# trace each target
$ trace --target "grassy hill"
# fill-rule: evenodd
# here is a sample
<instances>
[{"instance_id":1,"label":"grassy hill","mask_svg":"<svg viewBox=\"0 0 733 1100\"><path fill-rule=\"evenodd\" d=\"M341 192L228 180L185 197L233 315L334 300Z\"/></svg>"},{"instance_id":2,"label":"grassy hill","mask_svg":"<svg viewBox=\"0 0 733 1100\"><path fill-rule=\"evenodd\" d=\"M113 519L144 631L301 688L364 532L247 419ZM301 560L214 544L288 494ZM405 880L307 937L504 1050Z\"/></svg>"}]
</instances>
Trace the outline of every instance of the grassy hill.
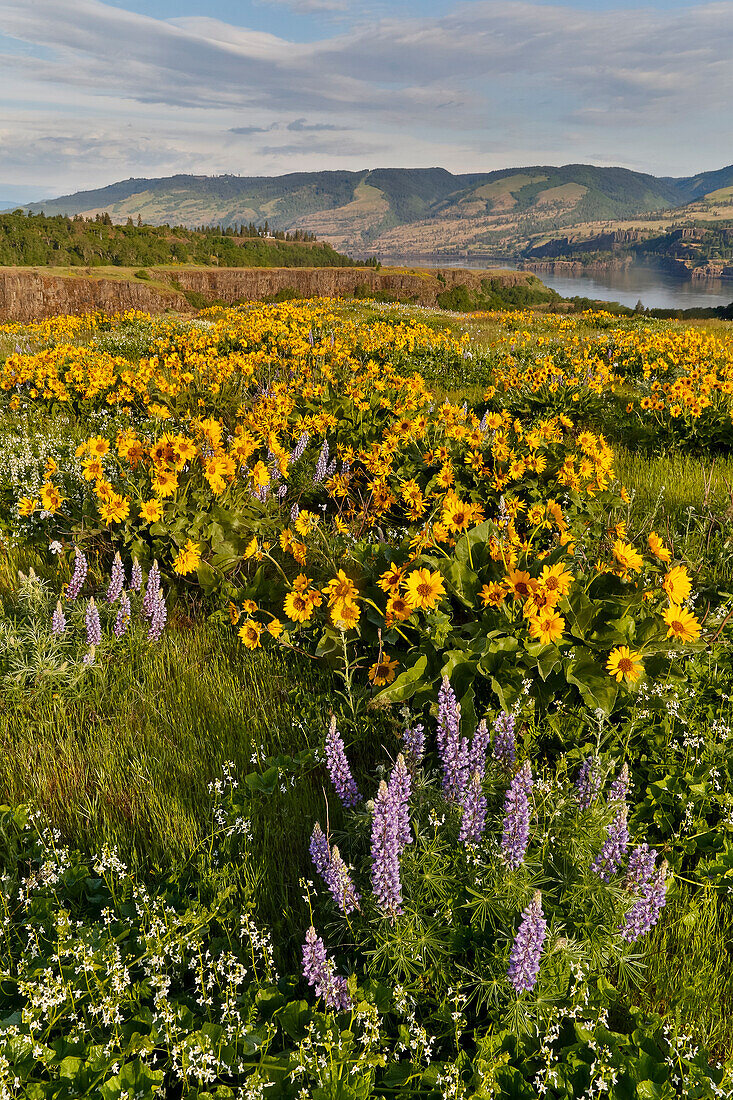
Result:
<instances>
[{"instance_id":1,"label":"grassy hill","mask_svg":"<svg viewBox=\"0 0 733 1100\"><path fill-rule=\"evenodd\" d=\"M351 172L299 172L276 177L202 176L181 175L158 179L135 179L30 205L27 210L53 215L94 217L104 211L116 224L139 218L153 226L235 225L266 222L274 231L306 231L340 250L387 256L408 253L518 255L578 227L591 227L590 236L603 225L671 213L696 206L729 198L733 180L733 166L684 178L662 178L625 169L576 164L505 169L493 172L454 175L444 169L380 169Z\"/></svg>"}]
</instances>

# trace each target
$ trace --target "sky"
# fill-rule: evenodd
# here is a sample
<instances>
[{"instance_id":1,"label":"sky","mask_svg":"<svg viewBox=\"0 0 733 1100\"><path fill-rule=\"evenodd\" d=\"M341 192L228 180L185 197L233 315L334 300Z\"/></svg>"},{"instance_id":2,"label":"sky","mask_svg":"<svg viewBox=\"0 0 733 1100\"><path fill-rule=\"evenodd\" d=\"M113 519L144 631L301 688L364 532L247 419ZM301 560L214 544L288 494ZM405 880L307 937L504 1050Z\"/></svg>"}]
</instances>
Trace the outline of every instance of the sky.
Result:
<instances>
[{"instance_id":1,"label":"sky","mask_svg":"<svg viewBox=\"0 0 733 1100\"><path fill-rule=\"evenodd\" d=\"M621 166L662 175L687 175L733 163L733 1L627 0L236 0L0 0L0 205L52 197L133 177L160 177L177 173L271 175L295 171L440 166L457 173L527 165L578 163Z\"/></svg>"}]
</instances>

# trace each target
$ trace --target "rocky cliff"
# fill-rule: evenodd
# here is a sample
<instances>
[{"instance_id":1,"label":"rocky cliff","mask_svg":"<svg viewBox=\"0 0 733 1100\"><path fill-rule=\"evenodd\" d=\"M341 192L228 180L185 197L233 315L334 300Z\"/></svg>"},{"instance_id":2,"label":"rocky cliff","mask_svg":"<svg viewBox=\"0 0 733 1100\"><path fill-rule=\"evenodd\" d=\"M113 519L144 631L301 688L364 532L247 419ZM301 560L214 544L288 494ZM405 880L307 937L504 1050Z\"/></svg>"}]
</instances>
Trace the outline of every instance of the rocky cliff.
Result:
<instances>
[{"instance_id":1,"label":"rocky cliff","mask_svg":"<svg viewBox=\"0 0 733 1100\"><path fill-rule=\"evenodd\" d=\"M388 294L400 300L434 306L438 294L454 286L479 287L487 272L452 268L419 270L355 268L273 269L198 268L149 269L147 279L139 279L129 272L111 277L84 270L78 273L50 274L48 270L9 269L0 269L0 320L24 322L58 314L75 314L99 310L110 313L133 309L156 313L168 310L190 312L193 303L197 306L210 302L236 303L267 298L289 288L301 296L351 297L355 295ZM532 276L527 272L499 271L490 273L509 287L525 284Z\"/></svg>"}]
</instances>

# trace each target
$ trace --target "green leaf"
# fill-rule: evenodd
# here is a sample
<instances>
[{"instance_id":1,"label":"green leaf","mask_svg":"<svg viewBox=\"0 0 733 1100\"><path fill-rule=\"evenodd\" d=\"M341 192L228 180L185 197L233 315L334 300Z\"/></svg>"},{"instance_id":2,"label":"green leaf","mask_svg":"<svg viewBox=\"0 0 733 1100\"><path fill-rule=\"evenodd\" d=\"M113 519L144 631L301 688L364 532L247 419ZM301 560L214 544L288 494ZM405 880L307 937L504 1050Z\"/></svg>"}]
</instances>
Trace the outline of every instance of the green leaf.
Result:
<instances>
[{"instance_id":1,"label":"green leaf","mask_svg":"<svg viewBox=\"0 0 733 1100\"><path fill-rule=\"evenodd\" d=\"M423 654L417 660L413 666L400 674L393 683L381 691L376 698L387 703L401 702L412 697L421 685L427 666L427 657Z\"/></svg>"}]
</instances>

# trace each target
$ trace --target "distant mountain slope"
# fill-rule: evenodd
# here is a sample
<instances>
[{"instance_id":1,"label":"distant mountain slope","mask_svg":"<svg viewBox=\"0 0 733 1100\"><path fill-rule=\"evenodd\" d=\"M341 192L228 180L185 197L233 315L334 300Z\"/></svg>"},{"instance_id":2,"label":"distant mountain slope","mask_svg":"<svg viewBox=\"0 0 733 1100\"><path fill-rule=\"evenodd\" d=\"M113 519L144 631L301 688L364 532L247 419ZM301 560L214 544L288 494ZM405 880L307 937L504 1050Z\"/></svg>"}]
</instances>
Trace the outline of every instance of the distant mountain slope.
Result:
<instances>
[{"instance_id":1,"label":"distant mountain slope","mask_svg":"<svg viewBox=\"0 0 733 1100\"><path fill-rule=\"evenodd\" d=\"M733 167L682 179L663 178L624 169L577 164L506 169L494 172L454 175L444 169L379 169L356 172L303 172L274 177L204 176L181 175L160 179L131 179L110 186L29 205L29 211L71 215L106 212L119 223L131 217L153 225L230 225L264 221L274 230L306 229L340 250L387 255L408 252L449 254L479 252L519 254L536 240L583 223L626 219L672 208L733 184Z\"/></svg>"}]
</instances>

